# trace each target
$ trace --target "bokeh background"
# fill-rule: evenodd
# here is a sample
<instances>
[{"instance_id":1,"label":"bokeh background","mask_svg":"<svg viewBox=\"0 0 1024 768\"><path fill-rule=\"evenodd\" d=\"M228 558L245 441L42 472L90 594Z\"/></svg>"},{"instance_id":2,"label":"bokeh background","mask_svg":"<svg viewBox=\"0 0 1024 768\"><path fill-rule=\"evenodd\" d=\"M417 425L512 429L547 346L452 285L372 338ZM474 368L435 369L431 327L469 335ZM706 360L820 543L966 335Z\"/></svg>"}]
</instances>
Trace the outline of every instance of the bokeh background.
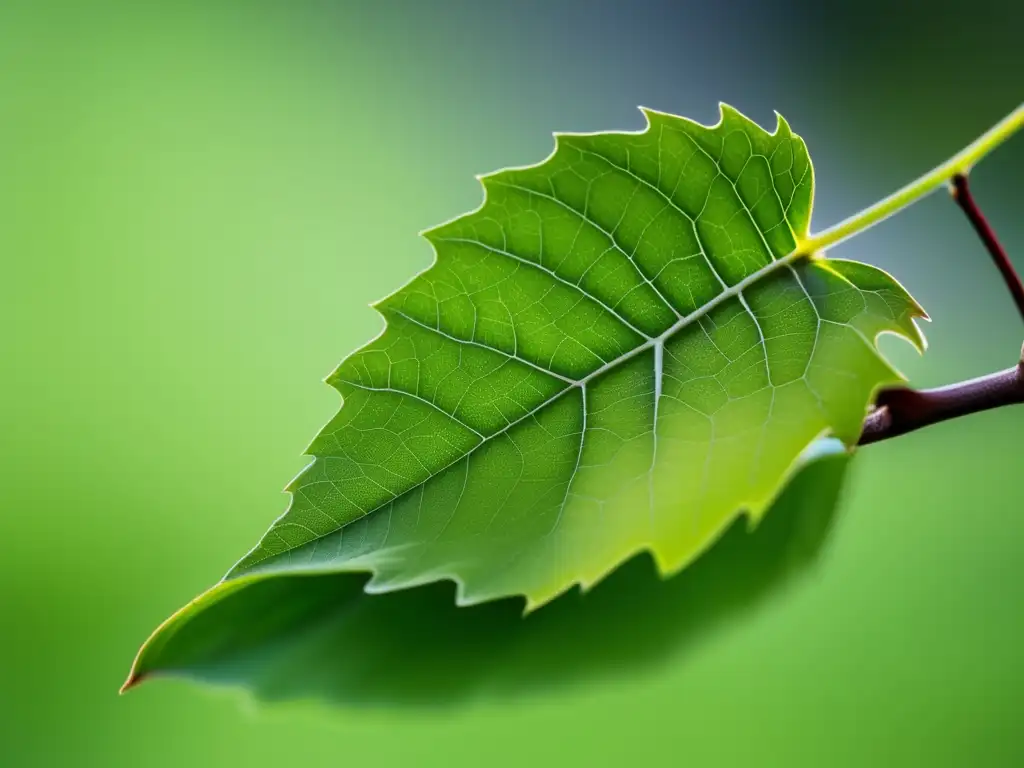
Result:
<instances>
[{"instance_id":1,"label":"bokeh background","mask_svg":"<svg viewBox=\"0 0 1024 768\"><path fill-rule=\"evenodd\" d=\"M1022 101L1024 68L1018 45L1024 6L1010 0L931 4L557 0L200 1L139 3L5 1L0 8L0 765L7 766L633 765L639 762L705 765L1024 765L1024 576L1023 410L994 411L872 447L859 456L834 537L813 575L663 664L514 700L495 698L452 709L331 708L312 702L258 706L239 693L162 680L116 696L135 650L158 621L220 577L285 507L281 488L303 466L302 449L338 406L338 395L320 381L344 355L377 333L381 321L368 306L430 263L430 250L416 232L479 204L474 174L539 160L552 149L550 132L640 128L639 104L714 122L721 99L770 126L777 108L808 142L817 172L815 226L820 229L886 194L961 147ZM835 251L890 269L933 314L926 357L889 340L884 348L917 385L928 386L1005 367L1015 361L1024 332L987 258L948 196L938 194ZM975 193L1021 268L1023 135L988 158L973 175Z\"/></svg>"}]
</instances>

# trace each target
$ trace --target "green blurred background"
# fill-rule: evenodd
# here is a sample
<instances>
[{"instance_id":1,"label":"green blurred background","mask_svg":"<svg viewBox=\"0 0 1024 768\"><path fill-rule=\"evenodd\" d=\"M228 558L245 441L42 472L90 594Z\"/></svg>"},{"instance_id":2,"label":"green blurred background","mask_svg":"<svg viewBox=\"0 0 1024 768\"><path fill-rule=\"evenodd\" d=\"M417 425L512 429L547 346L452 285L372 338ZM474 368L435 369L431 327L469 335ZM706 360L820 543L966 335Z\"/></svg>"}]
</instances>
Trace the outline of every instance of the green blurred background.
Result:
<instances>
[{"instance_id":1,"label":"green blurred background","mask_svg":"<svg viewBox=\"0 0 1024 768\"><path fill-rule=\"evenodd\" d=\"M0 324L0 762L3 766L342 765L619 765L640 761L702 765L1023 765L1024 634L1022 409L989 413L872 447L859 456L836 533L814 575L662 665L513 700L496 699L444 710L330 709L311 702L257 707L240 694L160 680L116 696L136 648L161 619L220 577L285 507L281 488L305 464L300 452L338 406L338 395L320 381L343 356L378 332L381 321L368 306L430 263L430 250L415 232L478 205L481 192L472 174L539 160L551 150L551 130L639 129L638 103L712 122L723 99L768 126L778 108L809 144L819 181L814 220L819 229L872 202L952 153L1021 102L1024 86L1019 40L1024 7L1014 2L931 3L912 13L879 0L854 4L622 2L600 0L265 2L4 2L0 7ZM889 268L931 312L925 358L894 342L884 346L915 383L925 386L984 373L1014 362L1024 330L967 224L944 195L937 195L835 251ZM1020 184L1024 155L1024 135L977 167L974 192L1020 266L1024 245Z\"/></svg>"}]
</instances>

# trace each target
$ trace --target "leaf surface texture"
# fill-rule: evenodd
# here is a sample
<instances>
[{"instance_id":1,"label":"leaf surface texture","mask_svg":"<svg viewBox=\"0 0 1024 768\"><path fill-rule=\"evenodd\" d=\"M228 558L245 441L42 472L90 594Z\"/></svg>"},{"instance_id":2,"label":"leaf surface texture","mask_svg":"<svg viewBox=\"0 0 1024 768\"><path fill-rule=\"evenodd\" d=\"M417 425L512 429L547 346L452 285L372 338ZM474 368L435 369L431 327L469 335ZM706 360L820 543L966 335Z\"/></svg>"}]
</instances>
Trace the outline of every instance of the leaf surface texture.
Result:
<instances>
[{"instance_id":1,"label":"leaf surface texture","mask_svg":"<svg viewBox=\"0 0 1024 768\"><path fill-rule=\"evenodd\" d=\"M869 398L880 385L901 380L875 349L875 336L888 330L923 344L913 318L924 312L889 275L865 264L809 257L798 250L810 227L813 175L806 146L781 118L772 134L724 105L720 122L710 128L683 118L645 110L648 126L643 132L556 136L556 149L544 163L482 176L486 199L479 209L424 233L436 251L435 265L376 306L388 324L380 337L345 360L328 380L344 397L344 406L308 448L316 461L290 485L291 507L231 573L371 570L370 591L385 591L447 578L457 582L460 604L522 594L532 609L578 583L587 588L636 551L650 550L663 574L675 573L703 551L741 510L757 521L803 448L825 431L855 443Z\"/></svg>"}]
</instances>

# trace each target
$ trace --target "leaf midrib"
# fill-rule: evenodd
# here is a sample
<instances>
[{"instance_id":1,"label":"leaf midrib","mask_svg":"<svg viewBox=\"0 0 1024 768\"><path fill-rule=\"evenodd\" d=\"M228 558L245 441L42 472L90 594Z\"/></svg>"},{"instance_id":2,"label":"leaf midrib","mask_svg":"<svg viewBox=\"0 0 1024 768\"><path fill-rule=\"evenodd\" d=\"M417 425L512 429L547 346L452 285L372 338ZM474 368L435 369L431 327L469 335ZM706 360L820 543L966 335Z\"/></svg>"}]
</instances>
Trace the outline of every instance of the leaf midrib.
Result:
<instances>
[{"instance_id":1,"label":"leaf midrib","mask_svg":"<svg viewBox=\"0 0 1024 768\"><path fill-rule=\"evenodd\" d=\"M798 248L786 256L771 262L720 293L699 308L680 319L661 334L650 338L630 351L603 365L594 371L575 381L573 385L563 390L562 394L573 386L584 386L590 381L618 365L627 361L649 349L665 342L676 333L712 311L726 301L739 296L754 284L783 268L790 266L804 256L802 249ZM530 415L558 397L557 395L531 411Z\"/></svg>"},{"instance_id":2,"label":"leaf midrib","mask_svg":"<svg viewBox=\"0 0 1024 768\"><path fill-rule=\"evenodd\" d=\"M720 293L700 307L677 321L658 336L650 337L629 351L601 366L585 376L572 381L553 395L495 432L483 438L467 452L382 504L366 512L357 519L361 519L377 512L415 490L461 461L468 459L480 448L542 410L575 388L585 391L587 384L612 369L651 349L663 346L666 341L728 300L738 297L753 285L782 269L789 268L802 258L808 258L798 242L797 248L787 255L769 263ZM305 543L250 561L239 576L266 561L300 548L311 542ZM337 532L354 521L347 521L330 532L310 541L315 541ZM245 562L260 548L259 543L256 548L245 555L238 563ZM450 418L464 428L471 429L450 414ZM225 576L225 580L231 579L237 565Z\"/></svg>"}]
</instances>

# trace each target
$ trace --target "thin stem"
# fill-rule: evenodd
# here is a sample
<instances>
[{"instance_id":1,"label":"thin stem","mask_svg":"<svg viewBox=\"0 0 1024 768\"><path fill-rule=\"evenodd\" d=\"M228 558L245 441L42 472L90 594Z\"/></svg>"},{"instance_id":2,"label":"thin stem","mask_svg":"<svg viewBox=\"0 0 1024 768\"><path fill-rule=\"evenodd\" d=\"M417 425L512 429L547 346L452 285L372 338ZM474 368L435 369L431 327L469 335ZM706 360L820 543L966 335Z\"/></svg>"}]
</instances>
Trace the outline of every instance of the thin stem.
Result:
<instances>
[{"instance_id":1,"label":"thin stem","mask_svg":"<svg viewBox=\"0 0 1024 768\"><path fill-rule=\"evenodd\" d=\"M1014 299L1019 312L1024 320L1024 287L1005 250L1000 243L991 227L977 205L971 193L966 174L956 174L952 180L952 196L959 206L963 210L1000 272L1006 285Z\"/></svg>"},{"instance_id":2,"label":"thin stem","mask_svg":"<svg viewBox=\"0 0 1024 768\"><path fill-rule=\"evenodd\" d=\"M1022 360L1015 367L985 376L935 389L918 391L906 388L885 390L880 394L875 408L866 419L858 445L866 445L902 435L944 421L1004 406L1024 403L1024 349L1022 349Z\"/></svg>"},{"instance_id":3,"label":"thin stem","mask_svg":"<svg viewBox=\"0 0 1024 768\"><path fill-rule=\"evenodd\" d=\"M865 230L929 194L950 181L956 174L966 175L974 164L1003 142L1024 125L1024 103L1002 120L957 154L921 177L886 198L841 222L817 234L813 234L798 243L798 251L809 254L824 250Z\"/></svg>"}]
</instances>

